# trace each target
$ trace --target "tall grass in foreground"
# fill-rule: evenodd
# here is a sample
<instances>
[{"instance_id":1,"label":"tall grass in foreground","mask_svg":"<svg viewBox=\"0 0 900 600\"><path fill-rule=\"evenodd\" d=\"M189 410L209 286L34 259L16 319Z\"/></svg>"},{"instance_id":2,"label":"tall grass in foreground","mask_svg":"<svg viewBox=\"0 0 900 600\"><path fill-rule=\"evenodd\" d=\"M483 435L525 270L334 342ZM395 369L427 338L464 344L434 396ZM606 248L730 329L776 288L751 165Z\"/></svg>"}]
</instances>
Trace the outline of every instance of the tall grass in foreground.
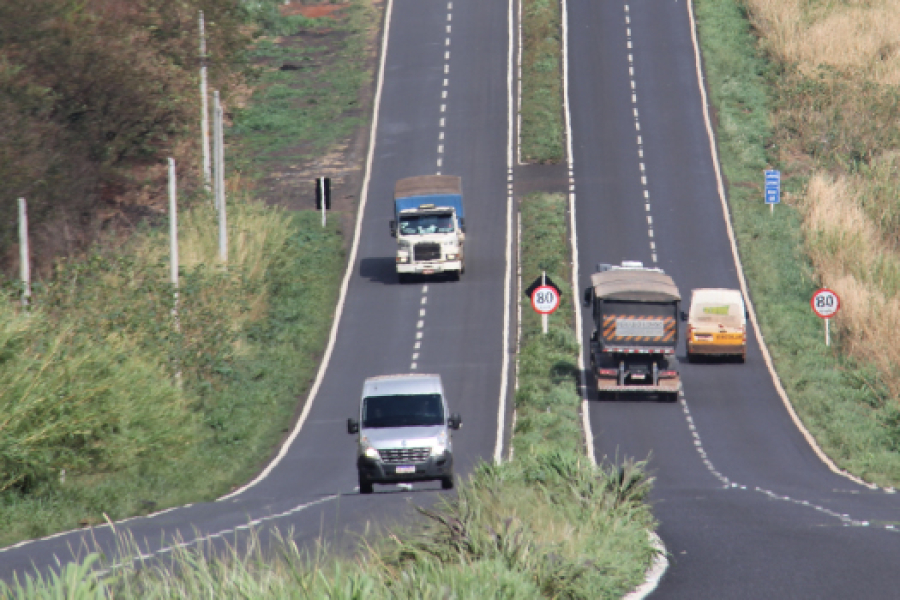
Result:
<instances>
[{"instance_id":1,"label":"tall grass in foreground","mask_svg":"<svg viewBox=\"0 0 900 600\"><path fill-rule=\"evenodd\" d=\"M881 249L864 262L856 262L853 270L863 282L876 282L892 290L892 261L886 260L883 230L874 229L872 215L882 214L885 223L893 219L891 211L875 209L875 198L889 198L891 188L881 165L888 159L877 149L895 138L894 124L874 125L868 114L879 115L893 106L892 91L840 77L840 71L816 70L822 77L808 77L784 65L765 60L742 10L755 4L741 0L696 0L695 4L708 84L716 113L720 155L729 188L729 199L741 256L760 324L781 380L797 412L828 455L843 468L878 484L900 484L900 407L885 381L891 371L880 370L859 351L858 340L846 325L852 318L867 326L882 327L870 320L877 312L851 318L856 310L868 311L868 305L847 306L847 302L869 302L878 309L877 287L864 292L845 286L839 276L824 280L818 268L827 261L821 251L831 252L844 245L843 255L826 254L840 260L858 260L875 245ZM810 312L809 298L824 281L846 296L838 321L840 328L831 348L825 348L822 322ZM776 207L774 219L763 203L762 170L774 166L781 167L785 202ZM883 173L863 186L861 178L872 171ZM848 205L835 212L838 197ZM806 198L809 189L817 196L815 203ZM871 352L884 352L878 341ZM863 202L852 209L854 195Z\"/></svg>"}]
</instances>

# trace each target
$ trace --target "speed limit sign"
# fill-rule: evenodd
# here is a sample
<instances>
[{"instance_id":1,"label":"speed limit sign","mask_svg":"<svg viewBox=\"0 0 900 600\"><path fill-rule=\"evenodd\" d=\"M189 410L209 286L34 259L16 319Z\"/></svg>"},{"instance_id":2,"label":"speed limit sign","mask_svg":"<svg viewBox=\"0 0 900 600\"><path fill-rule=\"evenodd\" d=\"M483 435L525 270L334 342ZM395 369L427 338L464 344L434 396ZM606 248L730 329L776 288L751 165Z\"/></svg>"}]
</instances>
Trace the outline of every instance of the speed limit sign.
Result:
<instances>
[{"instance_id":1,"label":"speed limit sign","mask_svg":"<svg viewBox=\"0 0 900 600\"><path fill-rule=\"evenodd\" d=\"M553 287L546 285L535 288L531 296L532 305L535 311L544 315L553 313L559 306L560 299L558 291Z\"/></svg>"},{"instance_id":2,"label":"speed limit sign","mask_svg":"<svg viewBox=\"0 0 900 600\"><path fill-rule=\"evenodd\" d=\"M816 291L811 298L811 306L816 315L824 319L829 319L837 313L840 307L840 300L837 294L833 291L827 288L823 288Z\"/></svg>"}]
</instances>

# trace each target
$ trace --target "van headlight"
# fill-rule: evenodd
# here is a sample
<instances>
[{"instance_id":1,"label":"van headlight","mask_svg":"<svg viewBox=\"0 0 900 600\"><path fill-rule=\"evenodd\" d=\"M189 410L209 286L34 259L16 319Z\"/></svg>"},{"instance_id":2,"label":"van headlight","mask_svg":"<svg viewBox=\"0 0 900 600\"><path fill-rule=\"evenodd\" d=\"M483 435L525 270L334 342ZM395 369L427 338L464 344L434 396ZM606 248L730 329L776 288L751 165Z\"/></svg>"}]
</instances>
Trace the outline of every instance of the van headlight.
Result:
<instances>
[{"instance_id":1,"label":"van headlight","mask_svg":"<svg viewBox=\"0 0 900 600\"><path fill-rule=\"evenodd\" d=\"M433 445L431 449L431 456L434 457L442 456L446 452L447 448L445 444L438 443Z\"/></svg>"},{"instance_id":2,"label":"van headlight","mask_svg":"<svg viewBox=\"0 0 900 600\"><path fill-rule=\"evenodd\" d=\"M435 457L443 455L447 450L448 442L448 438L446 433L441 433L432 445L431 450L431 456Z\"/></svg>"},{"instance_id":3,"label":"van headlight","mask_svg":"<svg viewBox=\"0 0 900 600\"><path fill-rule=\"evenodd\" d=\"M380 460L380 455L377 449L376 449L370 445L368 439L364 437L361 440L361 446L363 454L365 457L376 460Z\"/></svg>"}]
</instances>

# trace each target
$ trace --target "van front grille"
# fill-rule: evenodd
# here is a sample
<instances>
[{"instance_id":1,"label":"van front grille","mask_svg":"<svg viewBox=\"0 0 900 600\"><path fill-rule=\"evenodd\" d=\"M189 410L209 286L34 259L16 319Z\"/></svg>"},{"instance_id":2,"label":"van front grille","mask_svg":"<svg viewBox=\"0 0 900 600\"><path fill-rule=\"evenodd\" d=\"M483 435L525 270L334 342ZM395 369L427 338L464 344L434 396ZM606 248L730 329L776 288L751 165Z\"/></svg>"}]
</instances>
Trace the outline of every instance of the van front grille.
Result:
<instances>
[{"instance_id":1,"label":"van front grille","mask_svg":"<svg viewBox=\"0 0 900 600\"><path fill-rule=\"evenodd\" d=\"M440 250L440 246L438 243L426 242L415 244L414 251L414 261L428 261L439 260L441 257Z\"/></svg>"},{"instance_id":2,"label":"van front grille","mask_svg":"<svg viewBox=\"0 0 900 600\"><path fill-rule=\"evenodd\" d=\"M429 458L431 452L430 448L397 448L393 449L382 449L378 451L384 463L408 463L423 462Z\"/></svg>"}]
</instances>

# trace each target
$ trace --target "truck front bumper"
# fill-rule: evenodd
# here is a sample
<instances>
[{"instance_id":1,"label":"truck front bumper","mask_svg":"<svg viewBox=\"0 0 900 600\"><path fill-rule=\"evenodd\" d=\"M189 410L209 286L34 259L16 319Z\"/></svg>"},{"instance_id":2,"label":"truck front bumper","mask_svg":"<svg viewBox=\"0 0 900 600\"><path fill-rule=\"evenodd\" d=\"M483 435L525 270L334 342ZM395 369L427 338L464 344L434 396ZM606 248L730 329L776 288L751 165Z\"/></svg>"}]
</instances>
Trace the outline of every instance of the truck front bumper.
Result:
<instances>
[{"instance_id":1,"label":"truck front bumper","mask_svg":"<svg viewBox=\"0 0 900 600\"><path fill-rule=\"evenodd\" d=\"M453 471L453 461L452 454L448 451L441 455L431 457L424 462L412 463L386 463L382 461L362 456L358 460L358 468L360 480L372 483L392 483L414 481L431 481L452 477Z\"/></svg>"},{"instance_id":2,"label":"truck front bumper","mask_svg":"<svg viewBox=\"0 0 900 600\"><path fill-rule=\"evenodd\" d=\"M427 275L448 272L460 272L462 269L462 263L459 259L452 261L441 261L410 263L396 263L396 269L397 273L410 274L420 274Z\"/></svg>"}]
</instances>

